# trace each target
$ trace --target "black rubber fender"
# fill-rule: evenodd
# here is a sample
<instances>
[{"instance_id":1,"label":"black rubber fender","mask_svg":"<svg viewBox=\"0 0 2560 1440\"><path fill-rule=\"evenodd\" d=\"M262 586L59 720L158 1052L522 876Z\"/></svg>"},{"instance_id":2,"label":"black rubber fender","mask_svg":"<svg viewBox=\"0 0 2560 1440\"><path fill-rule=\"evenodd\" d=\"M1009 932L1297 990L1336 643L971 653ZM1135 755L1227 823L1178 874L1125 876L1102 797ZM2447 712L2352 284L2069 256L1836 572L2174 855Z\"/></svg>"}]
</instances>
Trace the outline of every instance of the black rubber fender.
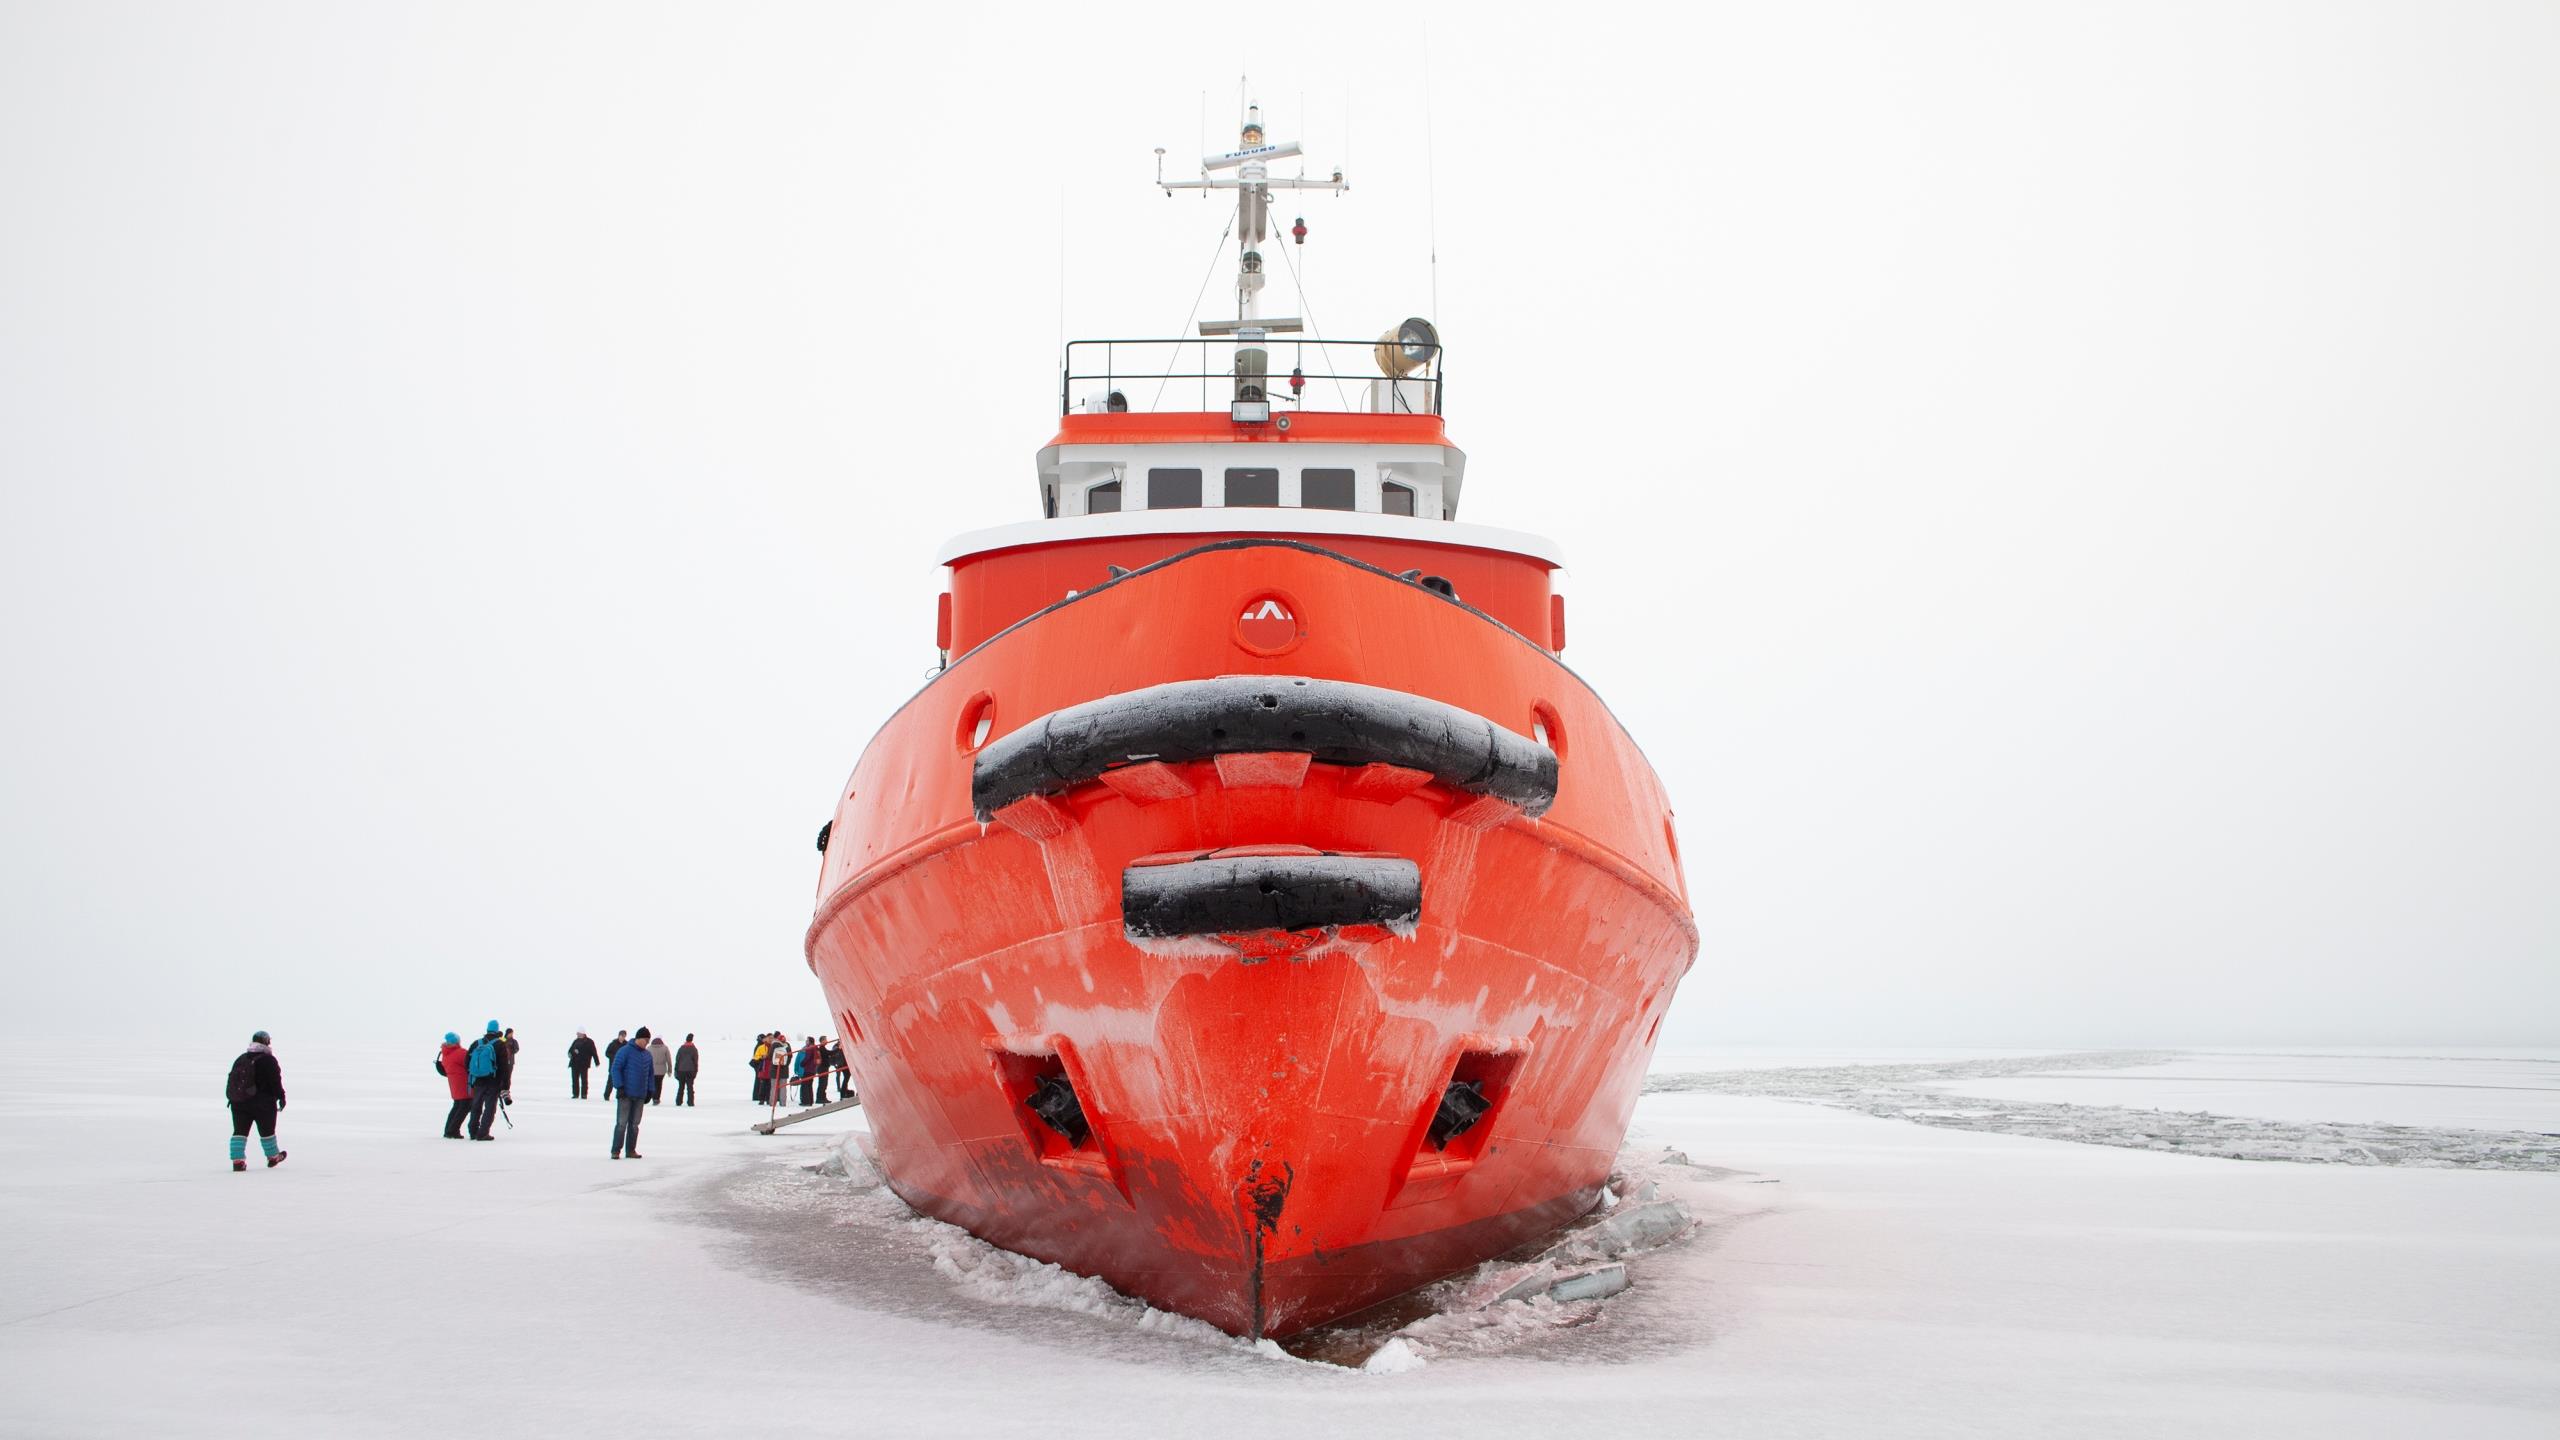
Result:
<instances>
[{"instance_id":1,"label":"black rubber fender","mask_svg":"<svg viewBox=\"0 0 2560 1440\"><path fill-rule=\"evenodd\" d=\"M974 760L972 802L979 821L1025 797L1060 793L1120 766L1151 761L1182 763L1233 753L1304 752L1319 762L1349 766L1383 763L1427 772L1443 786L1512 803L1529 816L1541 815L1554 803L1559 777L1558 758L1549 747L1464 709L1408 693L1358 683L1289 676L1234 676L1164 684L1059 709L988 745Z\"/></svg>"},{"instance_id":2,"label":"black rubber fender","mask_svg":"<svg viewBox=\"0 0 2560 1440\"><path fill-rule=\"evenodd\" d=\"M1177 863L1130 866L1122 874L1122 907L1125 932L1136 939L1226 934L1265 930L1298 930L1355 924L1404 929L1418 921L1421 903L1421 878L1416 863L1399 857L1342 855L1212 856Z\"/></svg>"}]
</instances>

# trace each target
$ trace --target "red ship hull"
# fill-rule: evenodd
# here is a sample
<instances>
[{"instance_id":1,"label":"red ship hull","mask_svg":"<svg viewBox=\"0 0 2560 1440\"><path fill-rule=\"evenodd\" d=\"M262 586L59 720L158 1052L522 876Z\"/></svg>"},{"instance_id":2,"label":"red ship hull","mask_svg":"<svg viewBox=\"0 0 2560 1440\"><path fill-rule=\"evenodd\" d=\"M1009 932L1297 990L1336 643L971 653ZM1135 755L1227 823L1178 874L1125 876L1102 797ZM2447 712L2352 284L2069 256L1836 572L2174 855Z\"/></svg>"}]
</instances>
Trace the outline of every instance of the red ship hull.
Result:
<instances>
[{"instance_id":1,"label":"red ship hull","mask_svg":"<svg viewBox=\"0 0 2560 1440\"><path fill-rule=\"evenodd\" d=\"M1186 540L1115 541L1126 576L1090 561L1092 587L985 638L900 711L868 749L834 817L807 953L844 1033L883 1175L918 1210L1241 1335L1278 1337L1349 1314L1532 1239L1589 1208L1621 1144L1660 1019L1697 948L1659 781L1604 705L1542 645L1518 633L1544 595L1504 594L1512 623L1359 560L1359 546L1237 540L1173 554ZM1443 1101L1462 1088L1482 1114L1449 1134ZM1040 1107L1071 1090L1076 1111L1062 1128Z\"/></svg>"}]
</instances>

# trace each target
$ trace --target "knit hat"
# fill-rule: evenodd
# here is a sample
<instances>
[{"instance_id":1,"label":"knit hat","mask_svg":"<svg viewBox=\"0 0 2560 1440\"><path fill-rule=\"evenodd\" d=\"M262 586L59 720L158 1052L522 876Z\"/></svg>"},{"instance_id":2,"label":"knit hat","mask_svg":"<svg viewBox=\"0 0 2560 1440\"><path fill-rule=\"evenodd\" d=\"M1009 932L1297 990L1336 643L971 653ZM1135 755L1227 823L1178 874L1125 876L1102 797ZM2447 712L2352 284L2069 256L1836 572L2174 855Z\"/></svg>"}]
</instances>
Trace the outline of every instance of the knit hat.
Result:
<instances>
[{"instance_id":1,"label":"knit hat","mask_svg":"<svg viewBox=\"0 0 2560 1440\"><path fill-rule=\"evenodd\" d=\"M497 1020L493 1019L487 1022L485 1033L491 1035L500 1034L502 1028Z\"/></svg>"},{"instance_id":2,"label":"knit hat","mask_svg":"<svg viewBox=\"0 0 2560 1440\"><path fill-rule=\"evenodd\" d=\"M445 1032L443 1039L444 1044L459 1044L457 1032Z\"/></svg>"},{"instance_id":3,"label":"knit hat","mask_svg":"<svg viewBox=\"0 0 2560 1440\"><path fill-rule=\"evenodd\" d=\"M270 1033L264 1030L257 1030L252 1037L253 1043L266 1044L271 1042Z\"/></svg>"}]
</instances>

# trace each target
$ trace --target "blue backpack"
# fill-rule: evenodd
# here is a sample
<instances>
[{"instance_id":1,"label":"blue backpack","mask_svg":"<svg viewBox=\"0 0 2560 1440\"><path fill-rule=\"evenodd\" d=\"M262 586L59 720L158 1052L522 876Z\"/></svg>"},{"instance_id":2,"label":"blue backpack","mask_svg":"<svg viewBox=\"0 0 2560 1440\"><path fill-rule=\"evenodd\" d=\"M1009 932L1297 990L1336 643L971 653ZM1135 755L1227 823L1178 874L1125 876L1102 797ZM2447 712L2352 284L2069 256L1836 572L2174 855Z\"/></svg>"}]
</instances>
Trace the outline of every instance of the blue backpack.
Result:
<instances>
[{"instance_id":1,"label":"blue backpack","mask_svg":"<svg viewBox=\"0 0 2560 1440\"><path fill-rule=\"evenodd\" d=\"M484 1037L476 1043L469 1052L469 1077L475 1080L495 1077L495 1037Z\"/></svg>"}]
</instances>

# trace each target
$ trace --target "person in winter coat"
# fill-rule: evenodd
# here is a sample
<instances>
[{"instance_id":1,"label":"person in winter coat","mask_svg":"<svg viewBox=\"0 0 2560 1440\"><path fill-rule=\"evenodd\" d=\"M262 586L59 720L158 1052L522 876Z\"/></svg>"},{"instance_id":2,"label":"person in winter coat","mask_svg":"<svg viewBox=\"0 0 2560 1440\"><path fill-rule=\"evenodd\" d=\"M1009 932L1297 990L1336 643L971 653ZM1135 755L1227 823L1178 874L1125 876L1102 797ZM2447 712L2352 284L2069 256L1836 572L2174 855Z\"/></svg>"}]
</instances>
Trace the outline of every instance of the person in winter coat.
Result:
<instances>
[{"instance_id":1,"label":"person in winter coat","mask_svg":"<svg viewBox=\"0 0 2560 1440\"><path fill-rule=\"evenodd\" d=\"M796 1055L794 1074L798 1081L798 1103L805 1109L814 1103L811 1092L818 1063L817 1058L818 1049L815 1037L804 1037L803 1045Z\"/></svg>"},{"instance_id":2,"label":"person in winter coat","mask_svg":"<svg viewBox=\"0 0 2560 1440\"><path fill-rule=\"evenodd\" d=\"M752 1053L751 1066L754 1076L753 1101L759 1104L767 1104L770 1079L770 1059L772 1038L769 1033L759 1037Z\"/></svg>"},{"instance_id":3,"label":"person in winter coat","mask_svg":"<svg viewBox=\"0 0 2560 1440\"><path fill-rule=\"evenodd\" d=\"M652 1068L652 1083L650 1087L649 1100L651 1104L659 1103L662 1098L665 1079L671 1066L672 1053L661 1037L651 1040L648 1045Z\"/></svg>"},{"instance_id":4,"label":"person in winter coat","mask_svg":"<svg viewBox=\"0 0 2560 1440\"><path fill-rule=\"evenodd\" d=\"M511 1083L513 1056L497 1021L490 1020L482 1036L467 1053L466 1069L471 1081L473 1098L470 1138L476 1141L492 1141L498 1107L508 1099Z\"/></svg>"},{"instance_id":5,"label":"person in winter coat","mask_svg":"<svg viewBox=\"0 0 2560 1440\"><path fill-rule=\"evenodd\" d=\"M611 1066L610 1081L617 1093L616 1116L611 1145L611 1158L642 1158L637 1148L637 1138L653 1080L653 1069L648 1046L650 1031L644 1026L637 1031L632 1041L617 1052Z\"/></svg>"},{"instance_id":6,"label":"person in winter coat","mask_svg":"<svg viewBox=\"0 0 2560 1440\"><path fill-rule=\"evenodd\" d=\"M630 1043L627 1031L618 1031L616 1036L605 1045L603 1053L607 1070L604 1098L611 1100L615 1095L612 1062L620 1050Z\"/></svg>"},{"instance_id":7,"label":"person in winter coat","mask_svg":"<svg viewBox=\"0 0 2560 1440\"><path fill-rule=\"evenodd\" d=\"M436 1069L447 1081L451 1103L443 1130L444 1138L463 1139L462 1125L472 1111L472 1090L467 1071L467 1053L460 1043L456 1032L446 1032L435 1062Z\"/></svg>"},{"instance_id":8,"label":"person in winter coat","mask_svg":"<svg viewBox=\"0 0 2560 1440\"><path fill-rule=\"evenodd\" d=\"M276 1136L277 1115L287 1102L279 1064L272 1051L269 1033L262 1030L255 1032L247 1049L236 1059L227 1078L225 1096L234 1125L229 1144L229 1156L233 1172L245 1171L246 1136L253 1125L257 1128L268 1168L272 1168L288 1157L279 1147Z\"/></svg>"},{"instance_id":9,"label":"person in winter coat","mask_svg":"<svg viewBox=\"0 0 2560 1440\"><path fill-rule=\"evenodd\" d=\"M568 1048L567 1059L572 1078L571 1098L588 1098L588 1070L598 1063L599 1057L595 1042L581 1029Z\"/></svg>"},{"instance_id":10,"label":"person in winter coat","mask_svg":"<svg viewBox=\"0 0 2560 1440\"><path fill-rule=\"evenodd\" d=\"M849 1097L851 1093L851 1084L844 1047L841 1040L831 1040L825 1051L823 1062L832 1071L837 1090L837 1098L841 1100ZM822 1084L821 1095L825 1091Z\"/></svg>"},{"instance_id":11,"label":"person in winter coat","mask_svg":"<svg viewBox=\"0 0 2560 1440\"><path fill-rule=\"evenodd\" d=\"M698 1104L695 1092L695 1081L699 1068L699 1053L692 1034L688 1033L682 1045L674 1052L672 1072L677 1082L677 1096L674 1103L679 1106L693 1106Z\"/></svg>"}]
</instances>

